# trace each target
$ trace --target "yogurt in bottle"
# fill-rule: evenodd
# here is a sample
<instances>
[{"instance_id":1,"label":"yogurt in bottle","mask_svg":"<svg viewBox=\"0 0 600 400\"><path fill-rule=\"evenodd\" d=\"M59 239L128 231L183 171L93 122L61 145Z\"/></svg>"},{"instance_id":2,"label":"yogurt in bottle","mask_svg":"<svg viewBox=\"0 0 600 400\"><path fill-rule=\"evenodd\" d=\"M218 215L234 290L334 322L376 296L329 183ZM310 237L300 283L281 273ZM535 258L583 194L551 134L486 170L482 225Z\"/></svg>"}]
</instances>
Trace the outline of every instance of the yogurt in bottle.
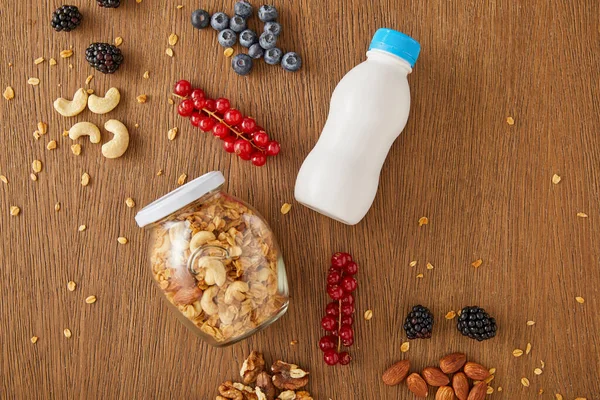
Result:
<instances>
[{"instance_id":1,"label":"yogurt in bottle","mask_svg":"<svg viewBox=\"0 0 600 400\"><path fill-rule=\"evenodd\" d=\"M410 93L407 76L411 72L420 52L420 44L403 33L389 29L378 29L374 36L367 53L367 60L356 66L343 77L332 94L328 118L318 141L301 166L295 186L295 197L297 201L322 214L349 225L354 225L361 221L371 207L377 191L381 169L392 144L404 128L408 119L410 107Z\"/></svg>"}]
</instances>

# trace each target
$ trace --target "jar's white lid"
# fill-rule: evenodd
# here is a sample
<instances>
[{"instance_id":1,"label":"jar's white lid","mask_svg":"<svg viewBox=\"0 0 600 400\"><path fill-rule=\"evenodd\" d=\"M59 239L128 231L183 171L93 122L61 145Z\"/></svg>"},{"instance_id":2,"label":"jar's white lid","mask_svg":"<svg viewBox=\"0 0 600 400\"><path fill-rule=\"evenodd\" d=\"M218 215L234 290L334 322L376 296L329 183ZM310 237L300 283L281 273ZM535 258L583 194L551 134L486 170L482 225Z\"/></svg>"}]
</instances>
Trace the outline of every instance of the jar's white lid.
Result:
<instances>
[{"instance_id":1,"label":"jar's white lid","mask_svg":"<svg viewBox=\"0 0 600 400\"><path fill-rule=\"evenodd\" d=\"M169 193L148 205L138 212L135 219L139 227L143 227L166 217L181 208L200 198L207 193L216 189L224 183L225 179L223 175L220 171L214 171L205 174L197 178Z\"/></svg>"}]
</instances>

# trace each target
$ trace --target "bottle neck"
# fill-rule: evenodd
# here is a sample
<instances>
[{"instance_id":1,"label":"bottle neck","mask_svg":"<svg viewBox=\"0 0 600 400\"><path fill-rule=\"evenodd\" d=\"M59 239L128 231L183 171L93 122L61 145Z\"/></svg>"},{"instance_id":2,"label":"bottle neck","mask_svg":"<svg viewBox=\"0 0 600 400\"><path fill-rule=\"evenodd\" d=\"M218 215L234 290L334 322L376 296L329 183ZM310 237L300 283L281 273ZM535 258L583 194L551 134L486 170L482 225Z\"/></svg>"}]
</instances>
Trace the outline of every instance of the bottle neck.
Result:
<instances>
[{"instance_id":1,"label":"bottle neck","mask_svg":"<svg viewBox=\"0 0 600 400\"><path fill-rule=\"evenodd\" d=\"M371 60L388 64L396 66L402 69L408 76L412 71L411 65L405 60L397 56L382 50L373 49L368 51L367 54L368 60Z\"/></svg>"}]
</instances>

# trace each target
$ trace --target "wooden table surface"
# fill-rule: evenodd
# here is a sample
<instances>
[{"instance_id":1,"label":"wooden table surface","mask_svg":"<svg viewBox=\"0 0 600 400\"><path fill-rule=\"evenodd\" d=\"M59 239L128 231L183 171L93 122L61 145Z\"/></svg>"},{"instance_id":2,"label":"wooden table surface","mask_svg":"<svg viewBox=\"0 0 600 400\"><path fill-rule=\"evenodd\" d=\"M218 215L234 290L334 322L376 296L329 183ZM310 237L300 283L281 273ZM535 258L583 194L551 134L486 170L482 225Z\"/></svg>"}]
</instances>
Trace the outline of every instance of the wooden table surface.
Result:
<instances>
[{"instance_id":1,"label":"wooden table surface","mask_svg":"<svg viewBox=\"0 0 600 400\"><path fill-rule=\"evenodd\" d=\"M407 386L385 387L380 376L390 363L409 357L415 371L434 363L447 352L465 351L470 359L497 369L490 398L521 399L600 398L600 208L599 3L591 0L471 1L318 0L277 1L284 30L281 47L301 53L306 67L295 75L259 62L250 77L234 75L213 31L194 31L188 18L200 1L126 1L118 10L99 9L92 0L73 0L86 17L81 27L70 33L53 33L48 21L59 0L14 2L0 11L0 87L14 87L14 100L0 99L1 138L0 171L9 181L0 185L1 281L0 322L0 397L4 399L214 399L220 382L238 377L239 365L252 349L264 351L268 358L292 361L312 371L309 389L316 399L411 399ZM178 322L151 281L147 252L150 234L136 226L133 216L141 207L178 186L176 180L184 172L191 178L218 169L227 177L227 191L253 204L268 220L279 239L287 265L291 295L289 312L274 325L242 343L223 349L210 348ZM284 201L292 203L295 178L302 161L317 140L327 116L330 94L341 77L363 59L374 30L385 25L410 34L422 44L422 53L409 79L414 100L408 125L389 153L373 208L361 223L350 228L295 204L287 216L279 212ZM283 152L262 169L225 154L217 140L192 128L167 101L174 81L186 77L214 97L225 96L244 112L255 117L282 144ZM323 283L332 251L349 250L360 263L354 360L350 366L326 367L316 343L323 334L319 324L328 300ZM128 152L118 160L103 159L99 147L83 140L81 156L73 155L63 131L79 120L101 125L112 117L128 125L132 139ZM120 106L106 117L85 112L70 120L57 114L51 105L58 96L70 97L78 87L89 87L101 94L114 85L123 93ZM499 337L479 344L461 336L444 314L473 303L482 306L499 321ZM113 41L122 36L125 65L112 77L93 71L84 60L85 49L92 41ZM433 339L411 342L410 351L401 354L403 320L409 308L418 303L431 307L436 319ZM202 7L212 12L233 10L233 1L202 1ZM48 133L36 141L32 135L38 121L48 122ZM172 59L165 54L170 33L179 35ZM44 162L36 182L29 179L34 159ZM511 351L532 344L531 353L515 359ZM178 126L179 137L169 142L166 131ZM58 53L73 46L73 57L62 60ZM84 171L92 177L88 187L79 184ZM22 210L16 218L8 213L13 204ZM374 312L370 322L361 318L367 308ZM78 283L75 292L66 290L69 279ZM50 139L59 142L56 150L45 149ZM99 299L91 306L83 301L91 294ZM543 359L545 366L540 377L533 374ZM135 209L125 206L127 196L136 200ZM139 94L149 95L145 105L135 101ZM29 77L40 78L39 86L27 85ZM119 235L129 238L127 246L116 243ZM417 221L426 215L430 224L419 227ZM73 331L70 340L62 336L65 327ZM477 270L470 265L479 258L484 262ZM531 387L521 385L521 377L528 377ZM563 179L553 185L554 173ZM47 60L35 66L38 56Z\"/></svg>"}]
</instances>

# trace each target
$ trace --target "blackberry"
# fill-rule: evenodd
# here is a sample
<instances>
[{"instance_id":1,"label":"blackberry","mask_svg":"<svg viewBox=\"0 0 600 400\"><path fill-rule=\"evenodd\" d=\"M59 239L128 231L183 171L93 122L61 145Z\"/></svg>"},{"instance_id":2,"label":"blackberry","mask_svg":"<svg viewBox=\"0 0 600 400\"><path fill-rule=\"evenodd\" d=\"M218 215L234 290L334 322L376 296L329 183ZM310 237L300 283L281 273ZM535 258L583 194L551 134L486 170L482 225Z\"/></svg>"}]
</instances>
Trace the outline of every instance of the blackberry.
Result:
<instances>
[{"instance_id":1,"label":"blackberry","mask_svg":"<svg viewBox=\"0 0 600 400\"><path fill-rule=\"evenodd\" d=\"M97 0L97 4L101 7L110 8L118 8L120 5L120 0Z\"/></svg>"},{"instance_id":2,"label":"blackberry","mask_svg":"<svg viewBox=\"0 0 600 400\"><path fill-rule=\"evenodd\" d=\"M124 58L121 52L117 47L107 43L93 43L86 49L86 58L89 64L97 70L106 74L111 74L117 71L120 66L123 62Z\"/></svg>"},{"instance_id":3,"label":"blackberry","mask_svg":"<svg viewBox=\"0 0 600 400\"><path fill-rule=\"evenodd\" d=\"M81 22L83 17L76 6L64 5L55 10L52 16L51 24L53 29L58 32L63 31L68 32L73 30L79 26Z\"/></svg>"},{"instance_id":4,"label":"blackberry","mask_svg":"<svg viewBox=\"0 0 600 400\"><path fill-rule=\"evenodd\" d=\"M463 335L479 341L490 339L496 336L497 328L495 319L490 317L482 308L475 306L470 307L464 307L461 312L461 314L458 319L457 328L461 333Z\"/></svg>"},{"instance_id":5,"label":"blackberry","mask_svg":"<svg viewBox=\"0 0 600 400\"><path fill-rule=\"evenodd\" d=\"M404 326L408 339L426 339L431 338L434 321L433 316L429 310L429 309L421 305L417 305L412 308L412 310L406 318Z\"/></svg>"}]
</instances>

